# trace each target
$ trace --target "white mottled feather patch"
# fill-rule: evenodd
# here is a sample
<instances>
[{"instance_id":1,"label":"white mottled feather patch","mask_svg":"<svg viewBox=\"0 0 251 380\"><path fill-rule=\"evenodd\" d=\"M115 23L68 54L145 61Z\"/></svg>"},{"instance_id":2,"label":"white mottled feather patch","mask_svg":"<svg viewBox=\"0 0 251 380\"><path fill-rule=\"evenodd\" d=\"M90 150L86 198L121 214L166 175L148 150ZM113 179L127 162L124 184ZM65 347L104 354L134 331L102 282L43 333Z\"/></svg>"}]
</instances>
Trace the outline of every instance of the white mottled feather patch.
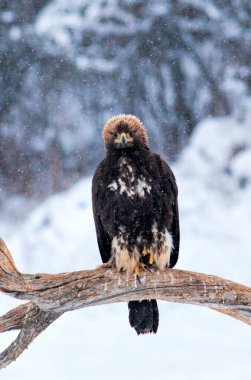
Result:
<instances>
[{"instance_id":1,"label":"white mottled feather patch","mask_svg":"<svg viewBox=\"0 0 251 380\"><path fill-rule=\"evenodd\" d=\"M118 188L118 184L115 180L111 182L108 186L109 189L113 191L116 191Z\"/></svg>"},{"instance_id":2,"label":"white mottled feather patch","mask_svg":"<svg viewBox=\"0 0 251 380\"><path fill-rule=\"evenodd\" d=\"M142 179L138 179L136 189L137 194L141 197L144 197L145 196L145 192L148 193L150 193L151 189L151 186L148 184L147 183L143 177Z\"/></svg>"},{"instance_id":3,"label":"white mottled feather patch","mask_svg":"<svg viewBox=\"0 0 251 380\"><path fill-rule=\"evenodd\" d=\"M115 265L118 271L126 271L126 272L131 274L134 272L135 268L139 262L140 258L140 254L136 247L132 253L130 253L127 247L127 241L121 235L119 236L115 236L112 241L112 254L114 259Z\"/></svg>"},{"instance_id":4,"label":"white mottled feather patch","mask_svg":"<svg viewBox=\"0 0 251 380\"><path fill-rule=\"evenodd\" d=\"M112 191L119 191L119 195L125 195L132 198L137 196L140 197L145 197L146 194L150 194L152 186L146 181L145 177L141 176L135 179L135 174L133 168L127 161L124 157L121 160L119 165L120 169L120 175L117 180L113 180L107 187Z\"/></svg>"}]
</instances>

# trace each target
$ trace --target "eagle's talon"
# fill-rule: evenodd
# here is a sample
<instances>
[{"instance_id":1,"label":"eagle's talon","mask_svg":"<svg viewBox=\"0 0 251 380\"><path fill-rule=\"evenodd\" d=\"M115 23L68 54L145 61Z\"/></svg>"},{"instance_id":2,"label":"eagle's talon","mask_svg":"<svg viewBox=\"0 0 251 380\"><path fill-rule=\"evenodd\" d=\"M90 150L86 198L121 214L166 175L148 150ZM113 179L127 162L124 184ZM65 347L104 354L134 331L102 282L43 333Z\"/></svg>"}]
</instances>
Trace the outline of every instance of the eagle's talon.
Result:
<instances>
[{"instance_id":1,"label":"eagle's talon","mask_svg":"<svg viewBox=\"0 0 251 380\"><path fill-rule=\"evenodd\" d=\"M138 264L135 268L134 273L135 278L140 285L141 285L140 279L139 275L140 271L139 265Z\"/></svg>"},{"instance_id":2,"label":"eagle's talon","mask_svg":"<svg viewBox=\"0 0 251 380\"><path fill-rule=\"evenodd\" d=\"M146 264L145 269L151 273L153 273L153 271L150 267L149 268Z\"/></svg>"},{"instance_id":3,"label":"eagle's talon","mask_svg":"<svg viewBox=\"0 0 251 380\"><path fill-rule=\"evenodd\" d=\"M144 263L140 263L140 267L144 270L146 270L150 272L151 274L152 272L152 271L150 267Z\"/></svg>"}]
</instances>

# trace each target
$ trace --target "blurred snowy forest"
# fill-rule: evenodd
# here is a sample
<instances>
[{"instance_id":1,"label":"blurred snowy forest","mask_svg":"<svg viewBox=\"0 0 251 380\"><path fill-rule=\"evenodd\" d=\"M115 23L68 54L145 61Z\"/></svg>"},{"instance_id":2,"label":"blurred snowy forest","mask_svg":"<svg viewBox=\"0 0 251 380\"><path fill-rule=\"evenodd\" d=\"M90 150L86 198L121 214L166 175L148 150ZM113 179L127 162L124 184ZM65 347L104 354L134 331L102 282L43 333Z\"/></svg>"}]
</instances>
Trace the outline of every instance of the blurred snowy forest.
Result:
<instances>
[{"instance_id":1,"label":"blurred snowy forest","mask_svg":"<svg viewBox=\"0 0 251 380\"><path fill-rule=\"evenodd\" d=\"M231 115L239 108L243 98L251 93L251 2L247 0L103 0L0 0L0 123L0 201L8 195L20 194L30 197L41 197L68 187L83 175L90 173L102 156L101 129L107 118L118 113L133 113L142 119L149 131L152 148L172 160L176 159L188 140L197 122L210 115L215 116Z\"/></svg>"}]
</instances>

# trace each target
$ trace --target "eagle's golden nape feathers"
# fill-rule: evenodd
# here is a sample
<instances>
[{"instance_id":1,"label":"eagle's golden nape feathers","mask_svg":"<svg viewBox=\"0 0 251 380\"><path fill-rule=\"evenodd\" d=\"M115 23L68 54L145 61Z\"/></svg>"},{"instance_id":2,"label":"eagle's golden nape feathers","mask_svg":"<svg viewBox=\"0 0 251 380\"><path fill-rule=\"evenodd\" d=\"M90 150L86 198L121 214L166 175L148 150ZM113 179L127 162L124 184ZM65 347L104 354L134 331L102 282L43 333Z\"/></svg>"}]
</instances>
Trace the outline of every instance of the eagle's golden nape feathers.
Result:
<instances>
[{"instance_id":1,"label":"eagle's golden nape feathers","mask_svg":"<svg viewBox=\"0 0 251 380\"><path fill-rule=\"evenodd\" d=\"M141 142L146 146L148 146L148 135L143 123L140 120L140 119L133 115L129 114L119 114L121 115L114 116L107 121L104 126L103 131L103 137L105 144L105 146L108 146L110 142L113 138L114 134L119 126L123 125L127 126L130 131L134 134L139 137Z\"/></svg>"}]
</instances>

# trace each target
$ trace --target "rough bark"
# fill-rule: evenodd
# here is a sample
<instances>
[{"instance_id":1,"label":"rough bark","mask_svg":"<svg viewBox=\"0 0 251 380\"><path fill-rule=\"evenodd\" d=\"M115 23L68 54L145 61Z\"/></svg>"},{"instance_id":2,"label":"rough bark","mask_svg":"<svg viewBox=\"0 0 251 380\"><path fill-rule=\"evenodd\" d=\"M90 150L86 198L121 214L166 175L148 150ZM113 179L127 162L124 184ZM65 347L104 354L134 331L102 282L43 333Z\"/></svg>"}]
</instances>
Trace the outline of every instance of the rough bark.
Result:
<instances>
[{"instance_id":1,"label":"rough bark","mask_svg":"<svg viewBox=\"0 0 251 380\"><path fill-rule=\"evenodd\" d=\"M133 275L120 274L112 268L103 267L93 270L85 270L76 272L57 274L36 274L32 275L20 273L17 269L11 255L4 242L0 239L0 290L4 293L19 299L33 301L13 309L0 318L0 332L12 330L20 330L18 337L0 356L0 368L3 368L16 359L38 335L61 315L67 311L95 305L135 300L152 299L164 300L174 302L188 303L208 307L231 316L251 325L251 289L243 285L211 275L204 274L181 270L169 269L163 272L155 271L151 272L145 271L140 274L140 284Z\"/></svg>"}]
</instances>

